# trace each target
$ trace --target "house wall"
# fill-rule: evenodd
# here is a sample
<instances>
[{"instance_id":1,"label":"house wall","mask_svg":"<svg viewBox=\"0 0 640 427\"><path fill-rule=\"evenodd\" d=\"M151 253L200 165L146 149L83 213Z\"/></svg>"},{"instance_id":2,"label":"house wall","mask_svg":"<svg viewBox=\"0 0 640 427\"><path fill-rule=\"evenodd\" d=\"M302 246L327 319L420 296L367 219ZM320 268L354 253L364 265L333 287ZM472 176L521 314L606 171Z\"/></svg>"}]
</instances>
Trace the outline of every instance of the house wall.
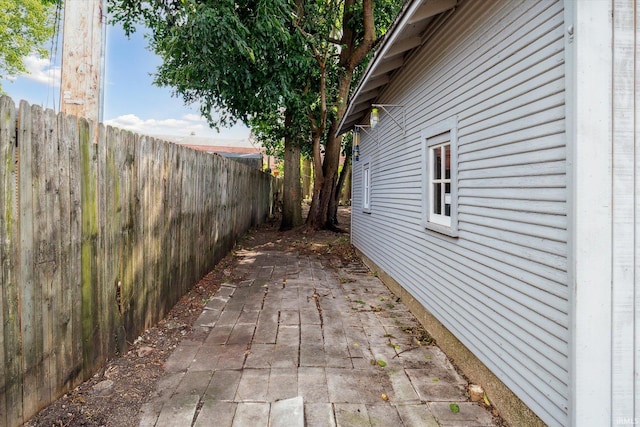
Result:
<instances>
[{"instance_id":1,"label":"house wall","mask_svg":"<svg viewBox=\"0 0 640 427\"><path fill-rule=\"evenodd\" d=\"M462 1L446 22L436 30L423 47L409 59L377 103L405 105L405 132L382 111L377 129L361 133L360 161L354 163L352 207L352 243L416 299L549 426L568 424L569 381L569 309L567 225L567 172L565 138L564 19L562 2L538 2L507 0L490 2ZM421 224L423 208L421 130L455 115L458 121L458 238L425 229ZM368 213L362 211L362 165L369 162L371 170L371 205Z\"/></svg>"}]
</instances>

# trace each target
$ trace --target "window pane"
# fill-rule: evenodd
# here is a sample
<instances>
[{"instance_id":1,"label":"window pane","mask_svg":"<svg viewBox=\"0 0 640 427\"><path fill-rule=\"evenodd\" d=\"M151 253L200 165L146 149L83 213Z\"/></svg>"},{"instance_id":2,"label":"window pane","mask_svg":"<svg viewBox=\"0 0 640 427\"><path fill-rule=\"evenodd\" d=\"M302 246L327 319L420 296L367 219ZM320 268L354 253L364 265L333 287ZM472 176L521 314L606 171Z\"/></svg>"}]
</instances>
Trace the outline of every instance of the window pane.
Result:
<instances>
[{"instance_id":1,"label":"window pane","mask_svg":"<svg viewBox=\"0 0 640 427\"><path fill-rule=\"evenodd\" d=\"M433 213L438 214L442 214L442 197L441 184L437 183L433 185Z\"/></svg>"},{"instance_id":2,"label":"window pane","mask_svg":"<svg viewBox=\"0 0 640 427\"><path fill-rule=\"evenodd\" d=\"M451 186L450 182L445 184L444 205L444 215L447 216L451 216Z\"/></svg>"},{"instance_id":3,"label":"window pane","mask_svg":"<svg viewBox=\"0 0 640 427\"><path fill-rule=\"evenodd\" d=\"M441 177L441 161L442 163L441 154L441 147L437 147L433 149L433 178L436 179L440 179Z\"/></svg>"},{"instance_id":4,"label":"window pane","mask_svg":"<svg viewBox=\"0 0 640 427\"><path fill-rule=\"evenodd\" d=\"M444 147L445 153L445 157L444 161L445 165L445 178L450 180L451 176L451 149L450 144L448 144Z\"/></svg>"},{"instance_id":5,"label":"window pane","mask_svg":"<svg viewBox=\"0 0 640 427\"><path fill-rule=\"evenodd\" d=\"M370 200L369 202L370 194L370 171L368 167L366 167L363 172L363 182L363 188L364 192L363 197L363 206L366 210L369 206Z\"/></svg>"}]
</instances>

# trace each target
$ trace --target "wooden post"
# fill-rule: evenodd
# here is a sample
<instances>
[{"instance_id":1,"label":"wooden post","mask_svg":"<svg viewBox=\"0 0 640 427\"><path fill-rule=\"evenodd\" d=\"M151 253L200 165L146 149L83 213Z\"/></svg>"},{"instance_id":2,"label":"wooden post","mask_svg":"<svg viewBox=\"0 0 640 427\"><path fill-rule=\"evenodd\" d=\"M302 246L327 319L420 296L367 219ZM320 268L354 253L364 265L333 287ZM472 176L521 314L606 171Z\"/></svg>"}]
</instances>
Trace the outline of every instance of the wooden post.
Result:
<instances>
[{"instance_id":1,"label":"wooden post","mask_svg":"<svg viewBox=\"0 0 640 427\"><path fill-rule=\"evenodd\" d=\"M64 14L63 52L62 65L61 98L61 112L68 114L86 118L91 121L96 128L102 117L102 73L104 54L104 33L106 18L106 0L66 0ZM97 130L94 135L98 135Z\"/></svg>"}]
</instances>

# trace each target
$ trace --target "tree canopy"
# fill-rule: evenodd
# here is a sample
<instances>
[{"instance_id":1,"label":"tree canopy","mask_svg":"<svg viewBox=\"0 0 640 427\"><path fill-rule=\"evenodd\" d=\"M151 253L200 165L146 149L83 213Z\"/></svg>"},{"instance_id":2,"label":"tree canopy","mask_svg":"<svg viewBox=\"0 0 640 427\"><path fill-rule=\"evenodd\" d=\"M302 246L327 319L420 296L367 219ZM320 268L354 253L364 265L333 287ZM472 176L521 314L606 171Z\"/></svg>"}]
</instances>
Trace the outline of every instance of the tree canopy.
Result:
<instances>
[{"instance_id":1,"label":"tree canopy","mask_svg":"<svg viewBox=\"0 0 640 427\"><path fill-rule=\"evenodd\" d=\"M136 25L141 24L151 29L150 48L164 60L155 74L155 84L173 88L175 94L183 98L185 102L198 104L203 115L215 126L232 124L237 121L248 122L258 114L275 111L286 103L296 80L305 67L296 56L296 33L289 30L290 17L293 12L292 7L287 0L216 0L204 2L193 0L109 0L114 20L122 22L126 32L130 33L136 30Z\"/></svg>"},{"instance_id":2,"label":"tree canopy","mask_svg":"<svg viewBox=\"0 0 640 427\"><path fill-rule=\"evenodd\" d=\"M36 54L43 58L48 53L44 46L47 41L52 37L54 30L54 20L53 7L60 0L0 0L0 78L7 78L27 71L25 66L24 59L27 55Z\"/></svg>"},{"instance_id":3,"label":"tree canopy","mask_svg":"<svg viewBox=\"0 0 640 427\"><path fill-rule=\"evenodd\" d=\"M212 125L227 125L239 120L252 126L260 139L268 144L284 139L285 167L285 196L299 197L299 160L301 148L313 154L315 175L312 207L307 223L311 228L330 228L334 225L339 162L342 140L335 132L345 110L353 79L365 64L372 50L399 9L402 0L362 0L109 0L114 19L124 24L125 31L134 31L137 24L142 24L151 30L150 47L164 59L157 72L155 83L170 87L188 103L197 103ZM286 177L296 174L290 183L288 192ZM287 162L295 164L287 169Z\"/></svg>"}]
</instances>

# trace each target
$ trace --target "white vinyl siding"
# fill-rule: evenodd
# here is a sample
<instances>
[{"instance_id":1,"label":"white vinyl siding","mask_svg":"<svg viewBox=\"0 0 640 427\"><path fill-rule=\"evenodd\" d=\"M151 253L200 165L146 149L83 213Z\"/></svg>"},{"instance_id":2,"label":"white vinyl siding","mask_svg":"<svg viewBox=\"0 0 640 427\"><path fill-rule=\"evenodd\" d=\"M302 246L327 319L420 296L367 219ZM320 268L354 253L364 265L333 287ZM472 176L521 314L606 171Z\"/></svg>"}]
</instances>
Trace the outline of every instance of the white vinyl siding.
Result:
<instances>
[{"instance_id":1,"label":"white vinyl siding","mask_svg":"<svg viewBox=\"0 0 640 427\"><path fill-rule=\"evenodd\" d=\"M450 18L427 39L422 49L412 56L377 102L405 105L406 133L382 113L376 128L379 144L369 135L361 135L361 155L379 159L371 185L375 210L365 216L360 209L353 211L352 240L355 246L412 294L457 337L548 425L567 425L569 388L569 294L567 271L567 196L565 124L563 4L553 1L502 0L489 2L462 0ZM452 116L457 116L457 237L425 230L423 130ZM354 180L354 194L362 194L361 179Z\"/></svg>"}]
</instances>

